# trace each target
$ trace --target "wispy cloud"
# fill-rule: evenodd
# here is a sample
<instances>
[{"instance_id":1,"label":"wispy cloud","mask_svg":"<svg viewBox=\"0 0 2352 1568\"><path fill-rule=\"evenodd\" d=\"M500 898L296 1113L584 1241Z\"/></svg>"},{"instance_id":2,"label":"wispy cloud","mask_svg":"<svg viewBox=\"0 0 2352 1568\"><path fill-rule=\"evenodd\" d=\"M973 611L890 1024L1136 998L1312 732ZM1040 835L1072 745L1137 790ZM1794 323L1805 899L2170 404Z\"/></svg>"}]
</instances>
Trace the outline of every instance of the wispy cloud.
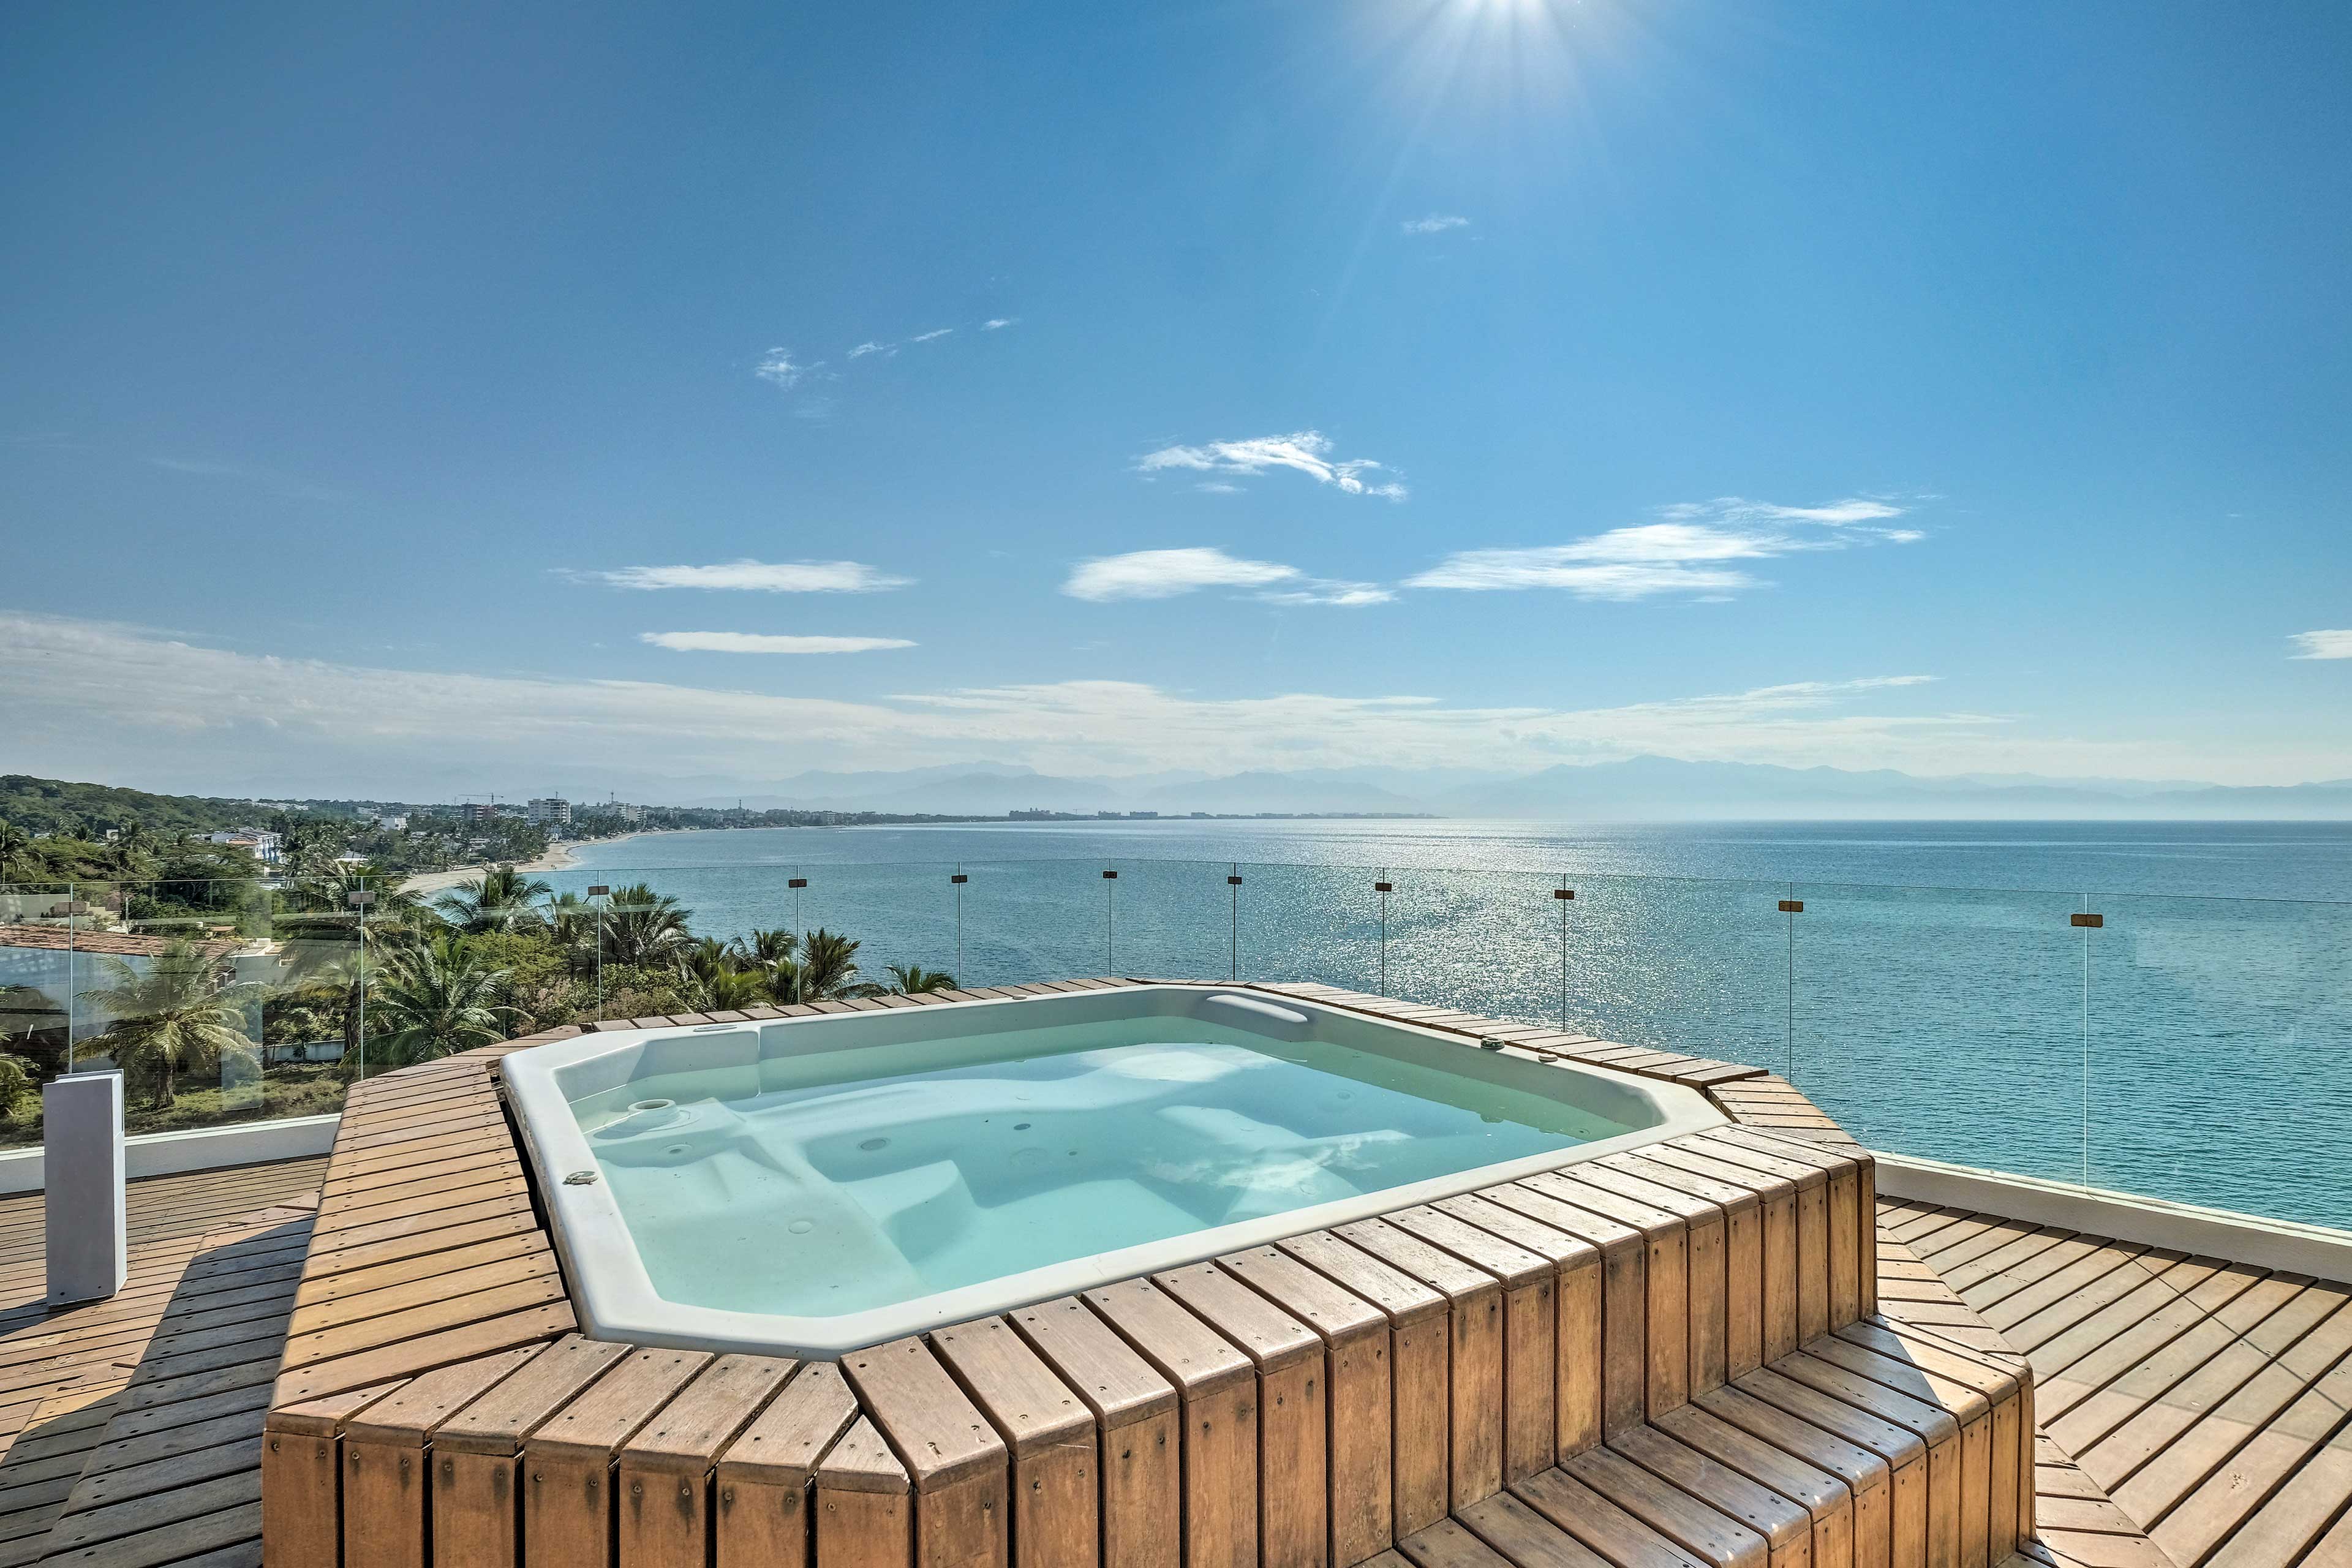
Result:
<instances>
[{"instance_id":1,"label":"wispy cloud","mask_svg":"<svg viewBox=\"0 0 2352 1568\"><path fill-rule=\"evenodd\" d=\"M2321 629L2294 634L2289 638L2300 650L2289 657L2297 659L2352 659L2352 629Z\"/></svg>"},{"instance_id":2,"label":"wispy cloud","mask_svg":"<svg viewBox=\"0 0 2352 1568\"><path fill-rule=\"evenodd\" d=\"M1286 435L1211 442L1197 446L1170 446L1145 455L1136 465L1147 476L1171 469L1255 478L1273 468L1299 472L1347 493L1377 496L1401 501L1409 495L1406 487L1399 481L1370 482L1365 475L1389 471L1381 462L1368 458L1333 458L1334 442L1316 430L1307 430Z\"/></svg>"},{"instance_id":3,"label":"wispy cloud","mask_svg":"<svg viewBox=\"0 0 2352 1568\"><path fill-rule=\"evenodd\" d=\"M1359 607L1391 603L1396 596L1392 590L1377 584L1307 578L1301 578L1297 586L1268 590L1258 596L1266 602L1275 604Z\"/></svg>"},{"instance_id":4,"label":"wispy cloud","mask_svg":"<svg viewBox=\"0 0 2352 1568\"><path fill-rule=\"evenodd\" d=\"M794 360L791 350L777 345L766 351L755 367L754 374L787 391L793 388L824 368L824 362L803 363Z\"/></svg>"},{"instance_id":5,"label":"wispy cloud","mask_svg":"<svg viewBox=\"0 0 2352 1568\"><path fill-rule=\"evenodd\" d=\"M1441 214L1431 214L1416 219L1405 220L1401 226L1402 232L1408 235L1430 235L1469 226L1471 220L1465 216Z\"/></svg>"},{"instance_id":6,"label":"wispy cloud","mask_svg":"<svg viewBox=\"0 0 2352 1568\"><path fill-rule=\"evenodd\" d=\"M1735 497L1725 497L1705 501L1673 504L1660 509L1660 515L1677 521L1705 521L1735 523L1812 523L1838 527L1892 519L1903 515L1906 509L1881 499L1852 498L1813 507L1793 507Z\"/></svg>"},{"instance_id":7,"label":"wispy cloud","mask_svg":"<svg viewBox=\"0 0 2352 1568\"><path fill-rule=\"evenodd\" d=\"M1307 691L1208 699L1133 682L1070 680L854 699L628 680L377 667L220 649L143 627L0 611L0 726L19 770L217 794L344 788L359 773L425 799L556 776L762 778L806 767L903 767L990 758L1063 773L1131 773L1181 767L1232 771L1369 764L1521 769L1639 754L1952 773L2020 770L2273 783L2344 774L2342 745L2331 733L2299 735L2268 745L2216 745L2209 735L2170 725L2146 740L2081 739L2007 716L1934 707L1922 675L1802 680L1598 708L1468 707L1418 694L1348 695Z\"/></svg>"},{"instance_id":8,"label":"wispy cloud","mask_svg":"<svg viewBox=\"0 0 2352 1568\"><path fill-rule=\"evenodd\" d=\"M772 563L746 559L717 564L642 565L574 574L583 575L617 587L637 590L682 589L754 591L774 593L870 593L908 586L911 579L889 574L870 565L848 561Z\"/></svg>"},{"instance_id":9,"label":"wispy cloud","mask_svg":"<svg viewBox=\"0 0 2352 1568\"><path fill-rule=\"evenodd\" d=\"M1062 590L1068 596L1097 602L1128 599L1160 599L1216 586L1256 587L1284 582L1300 575L1296 568L1277 563L1236 558L1216 548L1181 548L1136 552L1083 562L1072 571Z\"/></svg>"},{"instance_id":10,"label":"wispy cloud","mask_svg":"<svg viewBox=\"0 0 2352 1568\"><path fill-rule=\"evenodd\" d=\"M1208 588L1229 587L1263 590L1256 596L1272 603L1356 606L1389 602L1394 595L1378 584L1317 579L1287 564L1234 557L1217 548L1195 547L1136 552L1082 562L1069 574L1062 591L1069 596L1094 602L1168 598Z\"/></svg>"},{"instance_id":11,"label":"wispy cloud","mask_svg":"<svg viewBox=\"0 0 2352 1568\"><path fill-rule=\"evenodd\" d=\"M837 654L910 647L917 644L906 639L887 637L811 635L772 635L717 631L640 632L641 642L676 651L697 651L738 654L786 655Z\"/></svg>"},{"instance_id":12,"label":"wispy cloud","mask_svg":"<svg viewBox=\"0 0 2352 1568\"><path fill-rule=\"evenodd\" d=\"M1851 499L1816 507L1790 507L1735 498L1659 508L1664 521L1618 528L1560 545L1461 551L1404 582L1407 587L1474 591L1542 589L1566 591L1586 599L1628 601L1663 595L1725 596L1759 585L1759 580L1736 563L1878 542L1909 543L1925 537L1920 530L1877 527L1906 509L1880 500Z\"/></svg>"},{"instance_id":13,"label":"wispy cloud","mask_svg":"<svg viewBox=\"0 0 2352 1568\"><path fill-rule=\"evenodd\" d=\"M262 466L235 462L184 459L153 455L145 459L150 466L173 474L252 485L291 499L327 502L348 500L351 496Z\"/></svg>"},{"instance_id":14,"label":"wispy cloud","mask_svg":"<svg viewBox=\"0 0 2352 1568\"><path fill-rule=\"evenodd\" d=\"M801 362L789 348L770 348L755 366L755 374L788 391L811 379L837 382L839 374L826 370L824 361ZM898 358L906 346L932 343L956 333L956 326L944 326L898 340L864 340L845 350L842 356L845 363L877 357L884 361ZM998 317L978 323L977 331L997 331L1017 323L1018 318ZM830 412L829 405L814 410L803 407L803 416L820 417Z\"/></svg>"}]
</instances>

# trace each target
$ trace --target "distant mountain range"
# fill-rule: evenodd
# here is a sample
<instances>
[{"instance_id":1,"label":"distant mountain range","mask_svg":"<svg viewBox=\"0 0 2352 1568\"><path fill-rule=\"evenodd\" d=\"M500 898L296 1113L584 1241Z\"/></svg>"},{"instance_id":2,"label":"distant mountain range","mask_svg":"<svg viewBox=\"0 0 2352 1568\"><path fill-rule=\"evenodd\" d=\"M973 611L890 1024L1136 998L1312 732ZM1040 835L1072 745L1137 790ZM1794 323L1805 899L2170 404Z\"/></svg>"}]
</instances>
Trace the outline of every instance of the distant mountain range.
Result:
<instances>
[{"instance_id":1,"label":"distant mountain range","mask_svg":"<svg viewBox=\"0 0 2352 1568\"><path fill-rule=\"evenodd\" d=\"M1421 812L1448 816L1601 822L1774 819L2099 818L2289 820L2352 819L2352 779L2283 786L2222 786L2183 781L2055 778L2027 774L1919 776L1891 770L1856 771L1641 757L1618 762L1559 765L1519 776L1472 770L1360 768L1247 772L1220 776L1180 772L1119 778L1054 776L1016 765L981 763L892 772L801 773L740 799L751 809L789 808L999 816L1013 810L1206 812ZM733 806L732 795L686 801L694 805Z\"/></svg>"}]
</instances>

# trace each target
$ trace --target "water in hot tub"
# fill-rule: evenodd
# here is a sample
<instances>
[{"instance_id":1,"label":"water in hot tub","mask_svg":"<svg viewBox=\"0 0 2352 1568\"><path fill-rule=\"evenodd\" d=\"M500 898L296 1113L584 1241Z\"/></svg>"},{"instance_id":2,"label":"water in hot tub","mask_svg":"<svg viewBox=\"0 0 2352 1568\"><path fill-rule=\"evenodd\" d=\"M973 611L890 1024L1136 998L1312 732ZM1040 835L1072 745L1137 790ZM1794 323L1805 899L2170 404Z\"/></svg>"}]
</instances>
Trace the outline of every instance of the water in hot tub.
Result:
<instances>
[{"instance_id":1,"label":"water in hot tub","mask_svg":"<svg viewBox=\"0 0 2352 1568\"><path fill-rule=\"evenodd\" d=\"M768 1059L750 1068L646 1078L573 1105L657 1293L672 1302L737 1310L820 1317L862 1310L1044 1266L1574 1146L1630 1130L1575 1106L1506 1086L1328 1043L1282 1044L1195 1021L1141 1020Z\"/></svg>"}]
</instances>

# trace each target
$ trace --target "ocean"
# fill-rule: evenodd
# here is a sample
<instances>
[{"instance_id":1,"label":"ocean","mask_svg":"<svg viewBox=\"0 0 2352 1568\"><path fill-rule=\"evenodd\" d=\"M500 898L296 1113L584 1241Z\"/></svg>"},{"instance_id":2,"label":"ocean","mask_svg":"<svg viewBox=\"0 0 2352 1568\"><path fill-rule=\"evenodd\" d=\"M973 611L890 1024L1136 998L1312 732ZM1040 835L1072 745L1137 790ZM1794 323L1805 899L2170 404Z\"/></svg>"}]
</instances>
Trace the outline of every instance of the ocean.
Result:
<instances>
[{"instance_id":1,"label":"ocean","mask_svg":"<svg viewBox=\"0 0 2352 1568\"><path fill-rule=\"evenodd\" d=\"M845 931L869 975L911 962L979 985L1108 973L1204 979L1318 980L1782 1071L1872 1148L2315 1223L2352 1226L2352 824L1747 824L1575 828L1515 823L1173 820L665 833L577 847L577 866L545 877L558 890L646 881L690 909L697 932L726 937L763 926Z\"/></svg>"}]
</instances>

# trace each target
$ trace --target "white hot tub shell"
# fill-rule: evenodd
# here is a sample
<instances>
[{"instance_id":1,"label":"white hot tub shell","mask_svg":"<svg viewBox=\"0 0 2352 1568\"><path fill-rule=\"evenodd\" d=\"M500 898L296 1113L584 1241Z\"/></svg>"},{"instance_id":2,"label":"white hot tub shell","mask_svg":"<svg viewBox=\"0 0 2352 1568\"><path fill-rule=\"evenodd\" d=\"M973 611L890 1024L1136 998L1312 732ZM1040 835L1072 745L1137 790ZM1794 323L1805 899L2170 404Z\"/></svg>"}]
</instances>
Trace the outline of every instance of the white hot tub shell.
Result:
<instances>
[{"instance_id":1,"label":"white hot tub shell","mask_svg":"<svg viewBox=\"0 0 2352 1568\"><path fill-rule=\"evenodd\" d=\"M1460 1037L1232 986L1155 984L1041 997L934 1004L766 1021L593 1033L518 1052L501 1063L583 1332L599 1339L816 1359L1725 1124L1726 1119L1696 1089L1601 1068L1478 1048ZM1024 1186L1004 1203L1048 1205L995 1273L989 1220L1006 1169L1039 1152L1024 1146L998 1160L995 1141L1060 1124L1098 1131L1112 1162L1159 1138L1193 1139L1211 1170L1201 1221L1136 1183ZM1346 1123L1347 1109L1236 1100L1234 1088L1298 1097L1302 1074L1388 1106L1370 1131ZM825 1102L822 1136L757 1141L732 1107L811 1104ZM847 1273L832 1285L852 1310L814 1312L803 1278L820 1264ZM1099 1094L1108 1081L1118 1104L1061 1105L1055 1095ZM724 1215L704 1212L694 1193L736 1194ZM1277 1121L1278 1150L1248 1147ZM1097 1247L1124 1231L1139 1225L1147 1239Z\"/></svg>"}]
</instances>

